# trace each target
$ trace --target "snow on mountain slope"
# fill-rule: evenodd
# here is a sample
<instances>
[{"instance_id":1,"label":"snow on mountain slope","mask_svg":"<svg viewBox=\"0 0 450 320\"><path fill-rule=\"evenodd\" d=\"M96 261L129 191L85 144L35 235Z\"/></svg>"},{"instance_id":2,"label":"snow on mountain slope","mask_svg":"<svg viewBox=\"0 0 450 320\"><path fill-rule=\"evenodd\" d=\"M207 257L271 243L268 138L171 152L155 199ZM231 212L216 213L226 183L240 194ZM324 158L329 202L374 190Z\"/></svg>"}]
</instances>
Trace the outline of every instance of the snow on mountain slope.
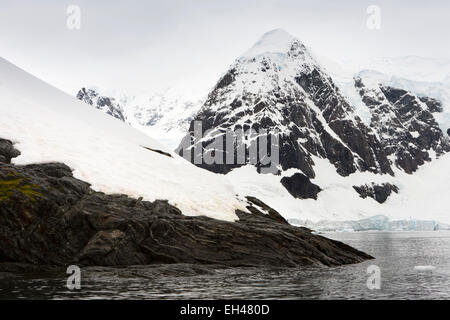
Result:
<instances>
[{"instance_id":1,"label":"snow on mountain slope","mask_svg":"<svg viewBox=\"0 0 450 320\"><path fill-rule=\"evenodd\" d=\"M417 81L395 76L388 75L374 70L364 70L357 73L356 76L364 80L365 83L372 87L378 86L378 84L381 84L410 91L419 96L423 96L435 98L442 102L443 111L434 115L442 131L445 132L450 128L450 81L431 82L425 81Z\"/></svg>"},{"instance_id":2,"label":"snow on mountain slope","mask_svg":"<svg viewBox=\"0 0 450 320\"><path fill-rule=\"evenodd\" d=\"M14 164L23 165L32 163L55 162L63 162L74 170L74 176L90 183L95 190L111 193L121 193L136 197L142 197L146 200L165 199L182 210L185 215L202 215L230 221L236 220L235 209L245 209L242 203L236 199L236 193L226 178L197 168L151 138L116 119L77 100L34 77L0 57L0 137L14 141L22 154L13 160ZM172 155L170 157L145 148L163 151Z\"/></svg>"},{"instance_id":3,"label":"snow on mountain slope","mask_svg":"<svg viewBox=\"0 0 450 320\"><path fill-rule=\"evenodd\" d=\"M183 93L170 89L158 93L136 94L127 94L115 91L104 91L98 88L93 87L81 88L77 94L77 98L82 101L91 105L96 108L129 124L133 127L147 134L152 137L157 137L159 141L166 145L173 150L178 144L184 135L193 116L200 108L203 101L199 93L191 94Z\"/></svg>"},{"instance_id":4,"label":"snow on mountain slope","mask_svg":"<svg viewBox=\"0 0 450 320\"><path fill-rule=\"evenodd\" d=\"M309 177L315 177L311 155L326 157L333 163L342 175L347 175L358 170L380 172L392 172L388 160L374 134L355 113L354 109L340 93L330 78L304 45L297 39L280 29L276 29L267 33L248 51L231 65L228 71L218 82L194 120L198 120L204 123L203 130L219 129L212 132L222 134L224 129L251 128L265 129L269 132L276 130L280 130L280 164L283 170L291 168L298 168ZM215 172L227 172L236 166L205 166L204 167ZM193 136L193 127L191 122L190 133ZM216 137L212 133L206 139Z\"/></svg>"},{"instance_id":5,"label":"snow on mountain slope","mask_svg":"<svg viewBox=\"0 0 450 320\"><path fill-rule=\"evenodd\" d=\"M440 102L422 95L402 91L393 86L367 85L368 91L360 93L352 73L331 75L299 40L278 29L267 33L249 50L236 60L219 80L194 120L201 121L203 130L210 133L198 141L194 137L194 124L190 126L188 136L176 151L182 154L185 140L211 153L213 138L223 135L226 130L255 128L280 131L280 163L277 174L259 174L258 166L226 163L202 163L196 164L211 171L227 174L240 193L255 196L281 212L287 219L334 220L356 220L382 214L394 219L410 219L450 221L448 186L440 179L447 179L450 172L448 151L450 146L447 134L440 128L436 119L442 112ZM311 193L313 189L317 191L317 201ZM437 197L428 197L427 192L434 192ZM235 147L221 153L236 152ZM283 179L293 183L283 183Z\"/></svg>"},{"instance_id":6,"label":"snow on mountain slope","mask_svg":"<svg viewBox=\"0 0 450 320\"><path fill-rule=\"evenodd\" d=\"M270 55L279 55L282 57L291 50L292 43L297 39L282 29L275 29L265 33L247 52L246 52L240 57L243 59L248 58L252 59L255 57L263 55L265 56Z\"/></svg>"},{"instance_id":7,"label":"snow on mountain slope","mask_svg":"<svg viewBox=\"0 0 450 320\"><path fill-rule=\"evenodd\" d=\"M359 68L360 70L367 69L376 70L389 76L423 82L443 82L450 79L450 59L442 59L430 58L415 56L402 56L400 57L385 57L373 60L367 63L363 68Z\"/></svg>"},{"instance_id":8,"label":"snow on mountain slope","mask_svg":"<svg viewBox=\"0 0 450 320\"><path fill-rule=\"evenodd\" d=\"M380 84L409 91L419 96L424 96L436 99L442 102L443 112L437 113L434 116L439 124L442 131L445 132L450 128L450 60L446 59L437 59L412 56L376 59L363 64L359 63L355 64L350 62L345 67L336 62L331 59L319 56L321 64L324 65L333 80L347 98L356 108L356 110L363 120L370 124L370 115L355 88L354 77L361 78L367 86L372 88L376 87Z\"/></svg>"},{"instance_id":9,"label":"snow on mountain slope","mask_svg":"<svg viewBox=\"0 0 450 320\"><path fill-rule=\"evenodd\" d=\"M385 213L393 217L404 218L414 218L441 221L446 223L450 223L450 189L449 185L450 179L450 153L448 153L423 166L413 175L409 175L402 172L398 174L396 183L402 191L394 195L386 203Z\"/></svg>"},{"instance_id":10,"label":"snow on mountain slope","mask_svg":"<svg viewBox=\"0 0 450 320\"><path fill-rule=\"evenodd\" d=\"M309 220L315 222L322 220L341 221L349 220L353 221L373 216L382 215L388 216L391 220L416 220L435 221L450 224L450 154L448 153L440 158L422 166L412 175L396 169L395 176L374 174L369 172L356 172L347 177L339 175L332 164L326 159L314 158L315 168L320 174L311 181L323 189L318 195L318 199L295 199L280 183L282 177L291 175L298 170L292 169L278 176L269 174L258 174L255 167L249 165L232 170L227 175L236 187L238 192L256 197L281 212L287 220ZM372 182L379 184L390 183L398 186L401 191L397 194L393 194L382 204L371 198L362 199L352 187Z\"/></svg>"}]
</instances>

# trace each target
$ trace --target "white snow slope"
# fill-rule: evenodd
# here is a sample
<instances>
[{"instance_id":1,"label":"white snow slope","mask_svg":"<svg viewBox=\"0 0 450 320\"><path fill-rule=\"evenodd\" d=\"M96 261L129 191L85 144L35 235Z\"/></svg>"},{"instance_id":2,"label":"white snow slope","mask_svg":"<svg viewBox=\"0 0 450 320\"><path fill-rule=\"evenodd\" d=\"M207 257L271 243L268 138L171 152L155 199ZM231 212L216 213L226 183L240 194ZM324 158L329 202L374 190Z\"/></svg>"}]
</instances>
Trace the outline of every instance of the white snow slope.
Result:
<instances>
[{"instance_id":1,"label":"white snow slope","mask_svg":"<svg viewBox=\"0 0 450 320\"><path fill-rule=\"evenodd\" d=\"M0 137L14 142L16 147L22 154L13 160L14 164L23 165L33 163L56 162L65 163L74 170L74 176L91 184L93 189L107 193L122 193L134 197L142 197L146 200L166 199L187 215L204 215L214 218L230 221L238 220L234 209L246 210L244 205L236 196L235 190L225 177L198 168L175 154L154 140L128 125L60 91L0 58ZM143 148L143 146L171 153L172 158Z\"/></svg>"},{"instance_id":2,"label":"white snow slope","mask_svg":"<svg viewBox=\"0 0 450 320\"><path fill-rule=\"evenodd\" d=\"M450 153L420 167L412 176L400 170L395 170L395 177L388 175L379 175L367 172L357 172L347 177L340 176L333 165L326 159L314 157L315 170L321 173L312 182L317 184L323 189L318 195L318 200L309 199L303 200L293 198L280 183L282 176L290 176L299 170L292 169L285 172L280 176L269 174L258 174L255 167L249 165L233 170L227 175L236 187L239 193L254 196L276 209L287 219L301 219L316 222L323 220L339 221L350 220L357 220L377 215L384 215L393 220L433 220L444 223L450 224ZM352 187L356 185L369 184L373 182L378 183L392 183L398 186L400 190L399 194L392 194L385 203L381 204L369 197L365 199L361 198Z\"/></svg>"},{"instance_id":3,"label":"white snow slope","mask_svg":"<svg viewBox=\"0 0 450 320\"><path fill-rule=\"evenodd\" d=\"M450 128L450 80L434 82L422 81L417 81L390 75L371 70L363 70L356 75L363 79L363 82L369 86L374 87L378 84L382 84L386 86L389 86L406 90L418 95L419 96L425 96L438 99L442 102L443 112L433 114L444 133Z\"/></svg>"},{"instance_id":4,"label":"white snow slope","mask_svg":"<svg viewBox=\"0 0 450 320\"><path fill-rule=\"evenodd\" d=\"M425 96L437 99L442 102L443 112L434 114L434 116L439 124L444 133L450 128L450 60L444 59L438 59L424 58L412 56L389 58L378 59L363 65L353 65L349 64L344 67L329 58L320 57L320 61L341 91L354 106L362 119L368 124L370 124L370 115L367 114L367 109L361 99L354 85L354 76L362 78L364 85L371 87L375 87L381 84L409 91L419 96Z\"/></svg>"}]
</instances>

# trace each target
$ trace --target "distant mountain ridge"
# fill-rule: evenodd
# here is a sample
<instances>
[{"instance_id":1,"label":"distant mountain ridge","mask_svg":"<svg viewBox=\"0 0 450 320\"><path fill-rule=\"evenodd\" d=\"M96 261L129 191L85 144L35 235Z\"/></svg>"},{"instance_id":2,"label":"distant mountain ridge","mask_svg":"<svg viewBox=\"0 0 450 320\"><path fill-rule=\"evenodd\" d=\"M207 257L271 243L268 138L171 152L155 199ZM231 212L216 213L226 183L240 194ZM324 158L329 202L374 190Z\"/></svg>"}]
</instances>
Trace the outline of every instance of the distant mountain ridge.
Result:
<instances>
[{"instance_id":1,"label":"distant mountain ridge","mask_svg":"<svg viewBox=\"0 0 450 320\"><path fill-rule=\"evenodd\" d=\"M202 99L189 98L177 93L157 93L145 95L128 95L115 93L105 92L98 88L83 87L77 92L76 98L118 119L127 123L141 131L151 136L158 136L163 143L174 149L187 129L190 121L195 113L199 109L202 102Z\"/></svg>"},{"instance_id":2,"label":"distant mountain ridge","mask_svg":"<svg viewBox=\"0 0 450 320\"><path fill-rule=\"evenodd\" d=\"M413 173L421 165L431 160L429 152L434 152L438 156L450 151L450 145L439 126L433 114L443 112L442 103L436 99L427 97L419 97L405 90L382 85L377 87L367 88L360 77L355 77L355 86L372 115L370 126L377 132L379 138L388 154L392 155L396 165L408 173Z\"/></svg>"}]
</instances>

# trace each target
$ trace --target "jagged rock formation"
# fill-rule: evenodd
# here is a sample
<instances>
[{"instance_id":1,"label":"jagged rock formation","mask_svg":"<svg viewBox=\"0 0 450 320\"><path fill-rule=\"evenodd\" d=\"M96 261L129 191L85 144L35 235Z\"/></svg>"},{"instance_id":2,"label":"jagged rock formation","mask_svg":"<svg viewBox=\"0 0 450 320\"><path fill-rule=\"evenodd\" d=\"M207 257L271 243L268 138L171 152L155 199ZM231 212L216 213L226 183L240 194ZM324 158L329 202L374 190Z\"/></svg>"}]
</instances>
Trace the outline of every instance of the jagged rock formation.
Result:
<instances>
[{"instance_id":1,"label":"jagged rock formation","mask_svg":"<svg viewBox=\"0 0 450 320\"><path fill-rule=\"evenodd\" d=\"M215 86L200 112L193 119L202 122L202 131L213 130L200 141L194 141L194 126L192 122L189 132L192 143L201 145L204 150L211 142L213 138L223 134L226 129L234 130L252 128L256 130L264 129L270 132L280 131L280 166L282 170L293 168L300 169L306 176L313 178L316 174L312 155L327 158L334 164L341 175L348 175L358 170L392 174L392 170L383 147L372 130L365 125L355 113L351 105L347 102L331 79L299 40L292 37L280 29L266 34L252 49L237 60ZM210 165L203 163L198 165L215 172L226 173L240 164ZM230 150L224 151L236 153L236 148ZM183 155L183 150L179 147L178 152ZM246 142L250 140L247 134Z\"/></svg>"},{"instance_id":2,"label":"jagged rock formation","mask_svg":"<svg viewBox=\"0 0 450 320\"><path fill-rule=\"evenodd\" d=\"M6 163L10 163L12 158L14 158L20 155L20 152L16 149L13 146L12 142L8 140L2 139L0 139L0 162Z\"/></svg>"},{"instance_id":3,"label":"jagged rock formation","mask_svg":"<svg viewBox=\"0 0 450 320\"><path fill-rule=\"evenodd\" d=\"M162 200L151 202L130 198L124 195L108 195L92 190L88 184L73 177L70 168L63 164L53 163L18 166L2 162L0 169L0 265L12 264L23 270L29 270L21 264L65 266L69 264L115 266L167 263L218 264L230 266L285 266L289 267L320 264L330 266L360 262L371 257L342 243L312 234L309 229L290 226L276 213L266 214L261 211L275 211L256 199L248 199L252 214L237 211L240 221L232 223L199 216L195 217L183 216L179 209ZM3 160L9 157L12 144L6 140L0 140L1 145L10 147L0 149Z\"/></svg>"},{"instance_id":4,"label":"jagged rock formation","mask_svg":"<svg viewBox=\"0 0 450 320\"><path fill-rule=\"evenodd\" d=\"M249 206L247 206L247 209L253 214L260 215L262 211L263 212L268 215L274 220L283 223L288 223L282 216L282 215L272 208L260 200L256 198L251 196L247 196L246 198L249 202Z\"/></svg>"},{"instance_id":5,"label":"jagged rock formation","mask_svg":"<svg viewBox=\"0 0 450 320\"><path fill-rule=\"evenodd\" d=\"M442 104L439 100L432 98L428 97L424 97L418 97L418 98L421 102L425 103L428 109L431 113L442 112L443 112L443 108ZM410 92L406 92L403 94L407 94L411 95L411 93Z\"/></svg>"},{"instance_id":6,"label":"jagged rock formation","mask_svg":"<svg viewBox=\"0 0 450 320\"><path fill-rule=\"evenodd\" d=\"M103 96L98 93L93 89L81 88L76 96L76 98L118 119L125 122L126 118L125 113L121 105L115 101L115 99L111 97Z\"/></svg>"},{"instance_id":7,"label":"jagged rock formation","mask_svg":"<svg viewBox=\"0 0 450 320\"><path fill-rule=\"evenodd\" d=\"M384 183L380 185L373 183L370 185L354 186L353 188L359 193L362 198L370 197L374 199L380 203L384 203L388 198L392 192L398 193L399 191L398 187L389 183Z\"/></svg>"},{"instance_id":8,"label":"jagged rock formation","mask_svg":"<svg viewBox=\"0 0 450 320\"><path fill-rule=\"evenodd\" d=\"M438 100L427 97L419 97L408 91L381 85L367 87L360 77L355 77L355 85L363 101L371 112L371 126L377 133L388 155L392 155L396 166L411 174L421 165L430 160L430 151L434 151L438 156L450 150L450 145L432 114L443 111L442 106Z\"/></svg>"}]
</instances>

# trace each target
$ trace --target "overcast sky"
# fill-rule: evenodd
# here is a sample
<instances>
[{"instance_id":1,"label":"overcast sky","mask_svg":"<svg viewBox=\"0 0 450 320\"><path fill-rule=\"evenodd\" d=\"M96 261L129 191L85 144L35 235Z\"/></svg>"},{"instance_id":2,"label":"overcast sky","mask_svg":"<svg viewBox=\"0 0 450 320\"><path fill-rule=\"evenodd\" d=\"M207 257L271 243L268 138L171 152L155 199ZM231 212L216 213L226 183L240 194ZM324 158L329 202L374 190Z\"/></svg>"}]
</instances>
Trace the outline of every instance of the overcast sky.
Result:
<instances>
[{"instance_id":1,"label":"overcast sky","mask_svg":"<svg viewBox=\"0 0 450 320\"><path fill-rule=\"evenodd\" d=\"M211 87L234 60L254 44L264 32L277 28L282 28L300 39L317 53L342 63L368 60L375 57L415 55L427 57L450 58L449 27L450 0L436 1L379 1L373 0L335 1L271 0L176 0L152 1L74 0L70 1L54 0L27 1L19 0L0 0L0 55L11 62L73 95L83 85L95 85L109 89L118 89L140 91L157 91L171 86L199 90ZM66 25L68 16L66 12L68 5L78 5L81 10L81 30L69 30ZM378 5L381 10L381 30L369 30L365 24L369 16L366 11L369 5Z\"/></svg>"}]
</instances>

